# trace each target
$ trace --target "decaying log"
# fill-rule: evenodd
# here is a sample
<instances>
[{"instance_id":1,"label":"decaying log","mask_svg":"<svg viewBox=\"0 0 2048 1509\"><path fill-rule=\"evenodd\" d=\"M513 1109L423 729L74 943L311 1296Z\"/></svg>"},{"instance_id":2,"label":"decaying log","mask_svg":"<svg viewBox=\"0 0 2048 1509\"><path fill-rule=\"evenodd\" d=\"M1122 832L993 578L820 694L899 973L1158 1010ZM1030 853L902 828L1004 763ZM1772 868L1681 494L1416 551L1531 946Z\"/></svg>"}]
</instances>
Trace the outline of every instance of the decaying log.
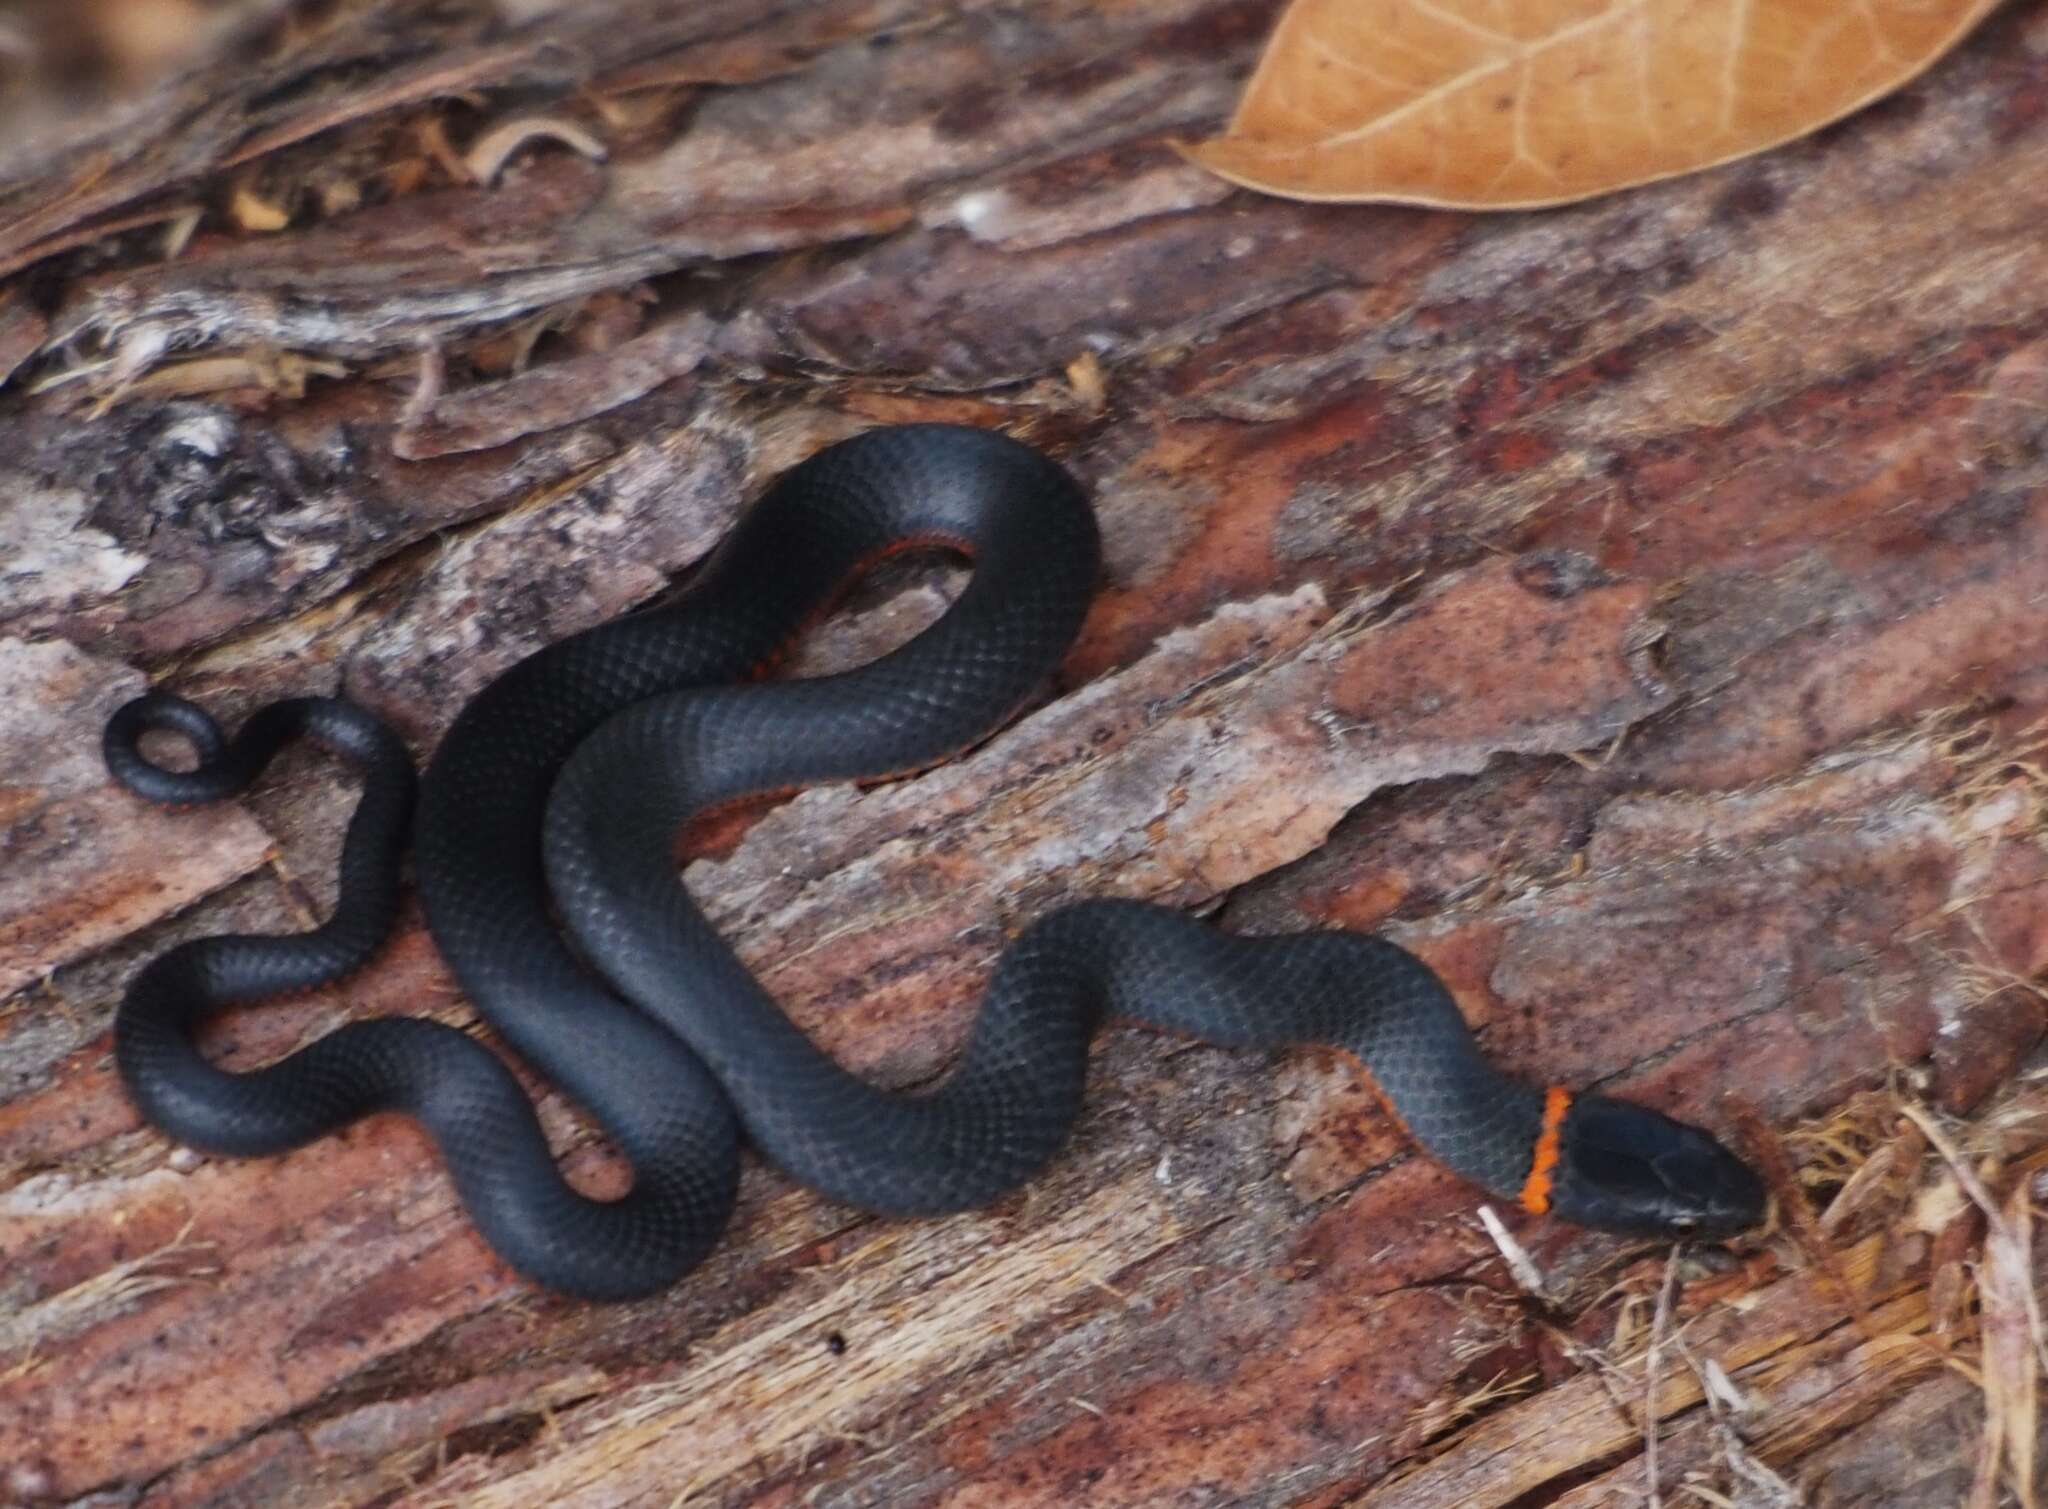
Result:
<instances>
[{"instance_id":1,"label":"decaying log","mask_svg":"<svg viewBox=\"0 0 2048 1509\"><path fill-rule=\"evenodd\" d=\"M1171 144L1221 123L1277 0L638 4L255 4L145 99L43 128L0 161L0 1448L0 1500L150 1505L1586 1505L1799 1491L1813 1504L1959 1502L1983 1478L1984 1368L2017 1353L1980 1345L1969 1294L1987 1220L1901 1105L1927 1106L2002 1202L2048 1169L2048 1110L2035 1069L2048 958L2048 612L2048 15L2017 4L1898 98L1768 157L1562 211L1492 217L1264 200L1201 174ZM700 832L685 878L797 1020L844 1061L893 1086L940 1072L1003 940L1045 909L1087 894L1146 895L1254 932L1323 924L1384 929L1439 969L1500 1062L1636 1096L1727 1133L1781 1179L1773 1231L1680 1261L1668 1301L1663 1253L1503 1212L1544 1286L1526 1293L1457 1181L1412 1153L1349 1068L1308 1054L1270 1062L1120 1028L1104 1034L1075 1142L1047 1175L987 1212L890 1223L832 1207L751 1166L730 1241L670 1296L604 1308L539 1294L496 1263L465 1223L425 1137L386 1117L274 1161L199 1158L141 1126L112 1073L108 1023L133 970L184 937L302 927L326 906L351 783L327 760L295 752L246 800L200 813L152 811L109 785L96 753L107 711L149 679L236 716L274 695L343 689L427 752L464 698L529 650L660 595L784 466L869 424L931 417L1003 427L1057 454L1098 498L1109 578L1056 687L981 750L908 781L809 792ZM400 1011L475 1024L413 913L371 972L210 1026L221 1060L253 1065L354 1017ZM853 664L935 616L961 573L889 566L813 639L801 671ZM544 1121L580 1183L615 1192L623 1170L575 1108L536 1082Z\"/></svg>"}]
</instances>

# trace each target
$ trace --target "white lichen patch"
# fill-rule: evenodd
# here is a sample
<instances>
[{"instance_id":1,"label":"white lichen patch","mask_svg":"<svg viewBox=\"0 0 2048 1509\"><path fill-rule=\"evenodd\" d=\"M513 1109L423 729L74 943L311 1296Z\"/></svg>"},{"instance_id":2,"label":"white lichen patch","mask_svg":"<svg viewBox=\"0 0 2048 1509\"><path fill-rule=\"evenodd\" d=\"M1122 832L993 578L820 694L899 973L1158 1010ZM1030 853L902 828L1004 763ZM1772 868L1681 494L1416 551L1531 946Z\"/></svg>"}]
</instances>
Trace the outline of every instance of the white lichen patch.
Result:
<instances>
[{"instance_id":1,"label":"white lichen patch","mask_svg":"<svg viewBox=\"0 0 2048 1509\"><path fill-rule=\"evenodd\" d=\"M135 577L146 563L145 557L122 547L109 534L86 524L92 503L80 488L52 484L11 469L0 469L0 496L8 500L0 510L0 621L62 611L113 595Z\"/></svg>"}]
</instances>

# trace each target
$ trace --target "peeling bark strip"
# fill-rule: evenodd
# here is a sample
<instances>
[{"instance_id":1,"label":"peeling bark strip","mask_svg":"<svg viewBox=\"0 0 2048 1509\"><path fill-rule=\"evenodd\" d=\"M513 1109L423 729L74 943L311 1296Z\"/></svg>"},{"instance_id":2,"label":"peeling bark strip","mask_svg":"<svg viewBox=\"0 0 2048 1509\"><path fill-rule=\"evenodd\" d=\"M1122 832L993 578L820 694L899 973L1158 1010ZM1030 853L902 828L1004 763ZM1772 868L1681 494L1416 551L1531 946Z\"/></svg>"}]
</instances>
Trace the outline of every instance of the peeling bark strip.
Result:
<instances>
[{"instance_id":1,"label":"peeling bark strip","mask_svg":"<svg viewBox=\"0 0 2048 1509\"><path fill-rule=\"evenodd\" d=\"M0 462L0 631L29 638L60 634L90 651L161 661L301 609L311 621L365 573L434 532L558 484L616 451L615 441L592 428L567 429L481 463L457 457L418 467L393 460L387 448L389 417L362 390L316 393L275 423L214 403L149 401L126 406L96 424L35 412L0 413L5 460Z\"/></svg>"},{"instance_id":2,"label":"peeling bark strip","mask_svg":"<svg viewBox=\"0 0 2048 1509\"><path fill-rule=\"evenodd\" d=\"M344 679L347 690L403 729L424 736L444 725L450 712L512 664L550 643L617 616L660 590L674 572L699 559L728 528L742 501L755 447L740 428L714 414L645 425L640 438L574 482L482 526L440 554L403 599L351 648Z\"/></svg>"},{"instance_id":3,"label":"peeling bark strip","mask_svg":"<svg viewBox=\"0 0 2048 1509\"><path fill-rule=\"evenodd\" d=\"M232 167L346 122L488 83L503 85L545 78L537 49L530 44L445 51L390 74L345 100L304 108L304 95L317 89L323 75L384 62L397 38L372 25L361 29L338 28L312 47L279 53L274 69L249 69L246 50L232 48L233 62L216 65L215 76L173 80L158 99L137 102L129 119L116 118L99 142L90 130L54 163L20 156L0 183L0 272L12 272L63 249L107 213L200 176L212 166ZM235 106L265 99L273 124L242 114ZM143 133L134 129L139 120L174 123L172 129ZM125 153L129 159L109 174L104 153Z\"/></svg>"},{"instance_id":4,"label":"peeling bark strip","mask_svg":"<svg viewBox=\"0 0 2048 1509\"><path fill-rule=\"evenodd\" d=\"M114 786L99 759L99 732L116 706L145 689L141 676L57 642L0 641L0 819L0 997L205 895L263 863L270 840L247 814L231 807L180 815L153 808Z\"/></svg>"},{"instance_id":5,"label":"peeling bark strip","mask_svg":"<svg viewBox=\"0 0 2048 1509\"><path fill-rule=\"evenodd\" d=\"M707 352L712 325L703 315L678 320L614 348L462 393L432 398L406 417L393 437L393 452L405 460L415 460L502 445L614 409L696 369Z\"/></svg>"},{"instance_id":6,"label":"peeling bark strip","mask_svg":"<svg viewBox=\"0 0 2048 1509\"><path fill-rule=\"evenodd\" d=\"M589 1507L614 1502L618 1479L671 1483L679 1494L731 1480L756 1462L781 1460L824 1439L854 1431L922 1372L922 1358L943 1347L964 1368L981 1356L999 1356L1055 1316L1100 1302L1102 1289L1184 1238L1152 1179L1142 1176L1095 1192L1077 1208L1021 1237L1007 1237L1001 1218L968 1217L889 1234L851 1252L792 1293L785 1304L755 1312L733 1335L706 1338L713 1357L687 1377L638 1391L608 1418L584 1417L576 1434L543 1468L466 1489L479 1509L517 1509L537 1502ZM848 1338L843 1353L819 1344L820 1333Z\"/></svg>"},{"instance_id":7,"label":"peeling bark strip","mask_svg":"<svg viewBox=\"0 0 2048 1509\"><path fill-rule=\"evenodd\" d=\"M1199 904L1314 850L1344 813L1386 786L1477 770L1501 752L1550 753L1600 746L1669 698L1640 656L1653 633L1642 588L1614 586L1561 602L1526 592L1503 565L1450 580L1391 623L1373 624L1366 601L1333 616L1316 588L1223 609L1207 623L1171 634L1137 664L1052 705L977 754L903 785L857 796L844 789L812 791L758 825L731 861L695 866L686 877L718 924L815 1037L849 1062L907 1079L934 1071L949 1049L920 1023L914 1005L938 991L957 997L969 965L959 939L989 929L980 898L1003 898L1002 927L1016 929L1060 901L1104 893Z\"/></svg>"}]
</instances>

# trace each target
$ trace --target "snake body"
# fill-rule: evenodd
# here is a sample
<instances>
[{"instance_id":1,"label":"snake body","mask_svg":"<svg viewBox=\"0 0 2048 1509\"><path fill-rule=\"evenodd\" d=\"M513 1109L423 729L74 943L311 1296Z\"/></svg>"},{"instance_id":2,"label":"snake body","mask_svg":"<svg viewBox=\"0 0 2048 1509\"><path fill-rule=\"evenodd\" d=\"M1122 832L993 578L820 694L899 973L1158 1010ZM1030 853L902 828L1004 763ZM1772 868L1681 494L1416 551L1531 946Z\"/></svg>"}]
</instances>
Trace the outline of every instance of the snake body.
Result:
<instances>
[{"instance_id":1,"label":"snake body","mask_svg":"<svg viewBox=\"0 0 2048 1509\"><path fill-rule=\"evenodd\" d=\"M1238 1048L1324 1043L1355 1054L1413 1137L1431 1156L1495 1194L1587 1224L1640 1234L1729 1234L1759 1219L1764 1195L1753 1173L1704 1132L1628 1102L1527 1086L1488 1065L1443 983L1415 957L1384 939L1338 931L1236 938L1163 907L1121 899L1081 902L1040 918L1003 953L960 1060L933 1091L883 1093L842 1069L789 1022L692 903L674 871L671 837L691 814L752 793L921 768L986 737L1048 678L1077 633L1098 573L1098 530L1084 494L1063 470L1027 446L972 428L921 424L868 432L796 467L746 513L674 605L608 623L530 656L485 689L456 718L419 787L416 876L432 935L476 1008L506 1041L595 1118L632 1166L629 1194L594 1201L562 1179L525 1095L496 1056L455 1028L398 1017L357 1022L259 1071L232 1074L206 1064L191 1040L197 1018L221 1007L339 978L367 961L390 928L414 785L404 747L372 716L342 699L296 699L261 710L231 741L192 703L153 692L117 712L103 742L113 775L144 797L192 803L241 791L284 742L308 736L363 767L364 790L344 844L341 900L328 923L303 936L207 938L175 948L140 971L116 1016L117 1063L146 1118L187 1144L241 1155L283 1150L377 1109L404 1109L432 1131L471 1217L500 1256L541 1285L595 1299L657 1291L703 1259L730 1218L742 1142L829 1197L891 1215L959 1210L996 1198L1051 1160L1078 1114L1088 1043L1104 1019L1129 1018ZM969 585L935 625L867 667L810 681L756 679L869 563L910 545L943 545L972 559ZM200 756L196 770L176 774L144 758L139 738L152 727L183 733ZM583 958L559 935L551 903Z\"/></svg>"}]
</instances>

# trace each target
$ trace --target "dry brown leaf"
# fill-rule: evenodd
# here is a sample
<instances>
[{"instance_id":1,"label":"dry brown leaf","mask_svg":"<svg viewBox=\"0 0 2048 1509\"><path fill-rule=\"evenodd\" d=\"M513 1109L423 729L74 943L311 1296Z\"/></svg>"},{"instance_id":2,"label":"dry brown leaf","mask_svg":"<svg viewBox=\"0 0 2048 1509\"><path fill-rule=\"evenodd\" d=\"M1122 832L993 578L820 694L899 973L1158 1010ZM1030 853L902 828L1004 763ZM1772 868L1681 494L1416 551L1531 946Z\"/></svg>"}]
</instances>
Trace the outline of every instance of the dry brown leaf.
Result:
<instances>
[{"instance_id":1,"label":"dry brown leaf","mask_svg":"<svg viewBox=\"0 0 2048 1509\"><path fill-rule=\"evenodd\" d=\"M1280 22L1225 136L1187 149L1194 160L1225 178L1267 192L1312 200L1382 200L1464 208L1522 208L1563 203L1727 162L1804 135L1883 96L1922 72L1993 8L1998 0L1296 0Z\"/></svg>"}]
</instances>

